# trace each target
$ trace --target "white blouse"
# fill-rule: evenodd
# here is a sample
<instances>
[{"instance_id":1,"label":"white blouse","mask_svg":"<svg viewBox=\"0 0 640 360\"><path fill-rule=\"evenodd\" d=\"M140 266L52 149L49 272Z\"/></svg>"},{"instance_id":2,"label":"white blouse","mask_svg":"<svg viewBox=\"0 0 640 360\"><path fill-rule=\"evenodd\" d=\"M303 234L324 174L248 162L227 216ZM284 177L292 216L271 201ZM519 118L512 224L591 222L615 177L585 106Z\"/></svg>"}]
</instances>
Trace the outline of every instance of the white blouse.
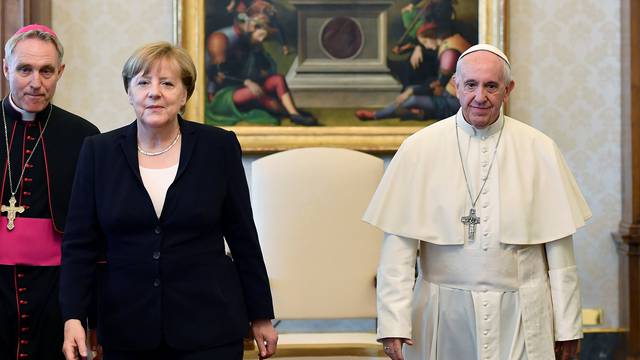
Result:
<instances>
[{"instance_id":1,"label":"white blouse","mask_svg":"<svg viewBox=\"0 0 640 360\"><path fill-rule=\"evenodd\" d=\"M167 168L155 169L147 168L140 166L140 172L143 183L152 201L156 214L159 218L162 212L163 207L168 189L175 178L178 168L178 164Z\"/></svg>"}]
</instances>

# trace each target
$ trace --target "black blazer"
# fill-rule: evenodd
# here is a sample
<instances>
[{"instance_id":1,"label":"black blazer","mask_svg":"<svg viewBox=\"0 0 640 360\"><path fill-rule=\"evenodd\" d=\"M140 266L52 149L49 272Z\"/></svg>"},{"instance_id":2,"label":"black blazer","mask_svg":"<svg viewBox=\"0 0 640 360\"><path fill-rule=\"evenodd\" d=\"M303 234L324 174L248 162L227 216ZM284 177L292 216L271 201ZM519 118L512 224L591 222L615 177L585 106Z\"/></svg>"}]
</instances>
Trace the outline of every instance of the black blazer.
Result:
<instances>
[{"instance_id":1,"label":"black blazer","mask_svg":"<svg viewBox=\"0 0 640 360\"><path fill-rule=\"evenodd\" d=\"M74 183L63 243L60 298L64 319L85 319L93 286L97 285L98 321L98 340L107 348L128 350L156 348L163 337L171 347L187 350L207 348L241 338L247 333L249 320L273 318L273 308L268 279L252 215L247 184L241 159L240 145L232 132L179 119L182 136L180 160L176 178L169 188L160 218L156 216L151 200L142 182L137 157L137 123L86 139L83 146ZM227 241L234 260L225 255L223 238ZM104 257L106 264L95 265Z\"/></svg>"}]
</instances>

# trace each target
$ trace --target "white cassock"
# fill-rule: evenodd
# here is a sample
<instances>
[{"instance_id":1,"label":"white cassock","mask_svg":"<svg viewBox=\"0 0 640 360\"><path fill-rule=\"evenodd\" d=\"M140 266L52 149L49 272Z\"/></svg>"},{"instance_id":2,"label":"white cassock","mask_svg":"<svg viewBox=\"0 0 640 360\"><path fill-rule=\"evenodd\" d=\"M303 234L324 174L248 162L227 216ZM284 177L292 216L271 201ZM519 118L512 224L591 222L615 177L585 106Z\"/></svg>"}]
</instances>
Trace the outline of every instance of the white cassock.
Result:
<instances>
[{"instance_id":1,"label":"white cassock","mask_svg":"<svg viewBox=\"0 0 640 360\"><path fill-rule=\"evenodd\" d=\"M403 347L407 360L440 359L554 359L553 342L582 338L580 295L571 235L592 215L556 144L546 135L514 119L503 116L486 129L478 130L469 125L459 112L414 134L403 143L388 168L363 218L386 232L378 274L378 338L395 337L414 339L415 345ZM471 206L456 140L456 125L459 135L460 148L474 200L482 185L482 178L488 178L475 207L480 220L474 238L468 239L468 229L461 221L461 217L467 215ZM493 166L491 164L503 122L504 128ZM414 266L419 248L419 276L414 280Z\"/></svg>"}]
</instances>

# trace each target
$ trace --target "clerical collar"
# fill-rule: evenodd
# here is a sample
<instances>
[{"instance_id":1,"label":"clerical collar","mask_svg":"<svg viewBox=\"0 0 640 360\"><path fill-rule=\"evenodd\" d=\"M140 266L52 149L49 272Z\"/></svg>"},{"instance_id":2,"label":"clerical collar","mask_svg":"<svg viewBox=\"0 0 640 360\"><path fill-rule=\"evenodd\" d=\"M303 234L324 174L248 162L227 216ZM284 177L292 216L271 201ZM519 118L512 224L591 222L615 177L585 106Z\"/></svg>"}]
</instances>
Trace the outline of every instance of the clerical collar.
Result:
<instances>
[{"instance_id":1,"label":"clerical collar","mask_svg":"<svg viewBox=\"0 0 640 360\"><path fill-rule=\"evenodd\" d=\"M456 115L456 123L459 128L470 136L472 137L487 138L499 132L504 121L504 116L501 110L498 120L490 125L483 129L478 129L474 127L465 120L461 110L460 109Z\"/></svg>"},{"instance_id":2,"label":"clerical collar","mask_svg":"<svg viewBox=\"0 0 640 360\"><path fill-rule=\"evenodd\" d=\"M36 114L37 113L28 112L20 108L13 102L12 97L11 95L8 95L9 101L12 107L18 112L22 115L22 120L27 121L31 121L35 120Z\"/></svg>"}]
</instances>

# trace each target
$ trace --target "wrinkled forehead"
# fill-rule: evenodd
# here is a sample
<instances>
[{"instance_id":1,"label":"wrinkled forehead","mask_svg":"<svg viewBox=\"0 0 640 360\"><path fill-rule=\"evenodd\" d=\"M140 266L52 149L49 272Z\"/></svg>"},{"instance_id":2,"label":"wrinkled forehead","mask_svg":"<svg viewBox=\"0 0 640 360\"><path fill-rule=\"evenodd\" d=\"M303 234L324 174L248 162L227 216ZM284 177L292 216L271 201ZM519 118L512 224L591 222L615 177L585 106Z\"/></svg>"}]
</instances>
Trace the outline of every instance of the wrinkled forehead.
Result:
<instances>
[{"instance_id":1,"label":"wrinkled forehead","mask_svg":"<svg viewBox=\"0 0 640 360\"><path fill-rule=\"evenodd\" d=\"M467 55L462 59L460 59L460 72L459 76L464 80L472 79L483 82L490 81L500 81L504 80L504 67L507 66L501 58L489 52L479 51Z\"/></svg>"},{"instance_id":2,"label":"wrinkled forehead","mask_svg":"<svg viewBox=\"0 0 640 360\"><path fill-rule=\"evenodd\" d=\"M61 64L61 63L56 46L53 42L36 38L24 38L17 42L12 52L5 57L7 61L12 64L23 63L45 65L52 64L50 65L57 66Z\"/></svg>"}]
</instances>

